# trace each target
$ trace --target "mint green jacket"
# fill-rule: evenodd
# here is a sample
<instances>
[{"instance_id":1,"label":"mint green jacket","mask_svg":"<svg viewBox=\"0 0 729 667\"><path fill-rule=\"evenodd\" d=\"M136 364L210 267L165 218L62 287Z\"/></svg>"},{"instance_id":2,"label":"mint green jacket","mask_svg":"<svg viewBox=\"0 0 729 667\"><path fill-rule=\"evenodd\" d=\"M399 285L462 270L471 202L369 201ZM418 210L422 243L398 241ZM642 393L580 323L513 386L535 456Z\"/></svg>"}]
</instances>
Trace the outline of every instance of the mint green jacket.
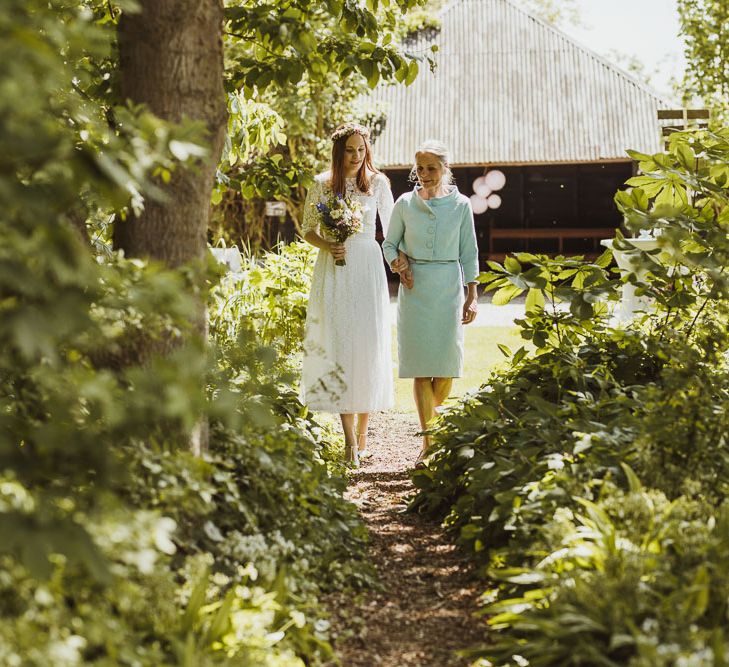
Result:
<instances>
[{"instance_id":1,"label":"mint green jacket","mask_svg":"<svg viewBox=\"0 0 729 667\"><path fill-rule=\"evenodd\" d=\"M424 200L417 194L418 186L414 190L399 197L393 208L387 233L382 247L385 258L389 264L397 258L399 249L412 259L424 261L459 261L462 267L464 284L474 282L479 273L478 254L473 214L469 199L452 186L448 194L436 199Z\"/></svg>"}]
</instances>

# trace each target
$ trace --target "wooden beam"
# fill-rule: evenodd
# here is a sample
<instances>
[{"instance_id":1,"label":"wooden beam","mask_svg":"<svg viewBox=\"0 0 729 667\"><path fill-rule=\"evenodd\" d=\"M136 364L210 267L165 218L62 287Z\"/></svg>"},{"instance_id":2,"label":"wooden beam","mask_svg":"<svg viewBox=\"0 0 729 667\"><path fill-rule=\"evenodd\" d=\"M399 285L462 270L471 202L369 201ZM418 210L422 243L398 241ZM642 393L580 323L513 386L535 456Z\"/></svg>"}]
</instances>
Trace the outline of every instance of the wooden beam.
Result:
<instances>
[{"instance_id":1,"label":"wooden beam","mask_svg":"<svg viewBox=\"0 0 729 667\"><path fill-rule=\"evenodd\" d=\"M566 238L604 238L611 237L614 233L614 227L607 227L605 228L543 228L517 229L491 228L490 233L492 238L528 239L533 238L555 239Z\"/></svg>"},{"instance_id":2,"label":"wooden beam","mask_svg":"<svg viewBox=\"0 0 729 667\"><path fill-rule=\"evenodd\" d=\"M687 109L669 110L659 109L657 112L657 118L660 120L667 120L682 119L686 118L691 119L710 119L710 111L707 109Z\"/></svg>"}]
</instances>

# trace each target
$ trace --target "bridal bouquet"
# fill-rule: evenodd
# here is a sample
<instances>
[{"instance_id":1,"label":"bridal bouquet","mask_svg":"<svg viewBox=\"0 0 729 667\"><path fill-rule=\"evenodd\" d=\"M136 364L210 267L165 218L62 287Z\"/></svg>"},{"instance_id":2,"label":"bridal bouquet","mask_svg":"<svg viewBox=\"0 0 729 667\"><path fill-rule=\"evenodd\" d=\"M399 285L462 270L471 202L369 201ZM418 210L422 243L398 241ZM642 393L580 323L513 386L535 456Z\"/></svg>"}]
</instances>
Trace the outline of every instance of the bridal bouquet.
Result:
<instances>
[{"instance_id":1,"label":"bridal bouquet","mask_svg":"<svg viewBox=\"0 0 729 667\"><path fill-rule=\"evenodd\" d=\"M362 229L363 209L362 203L358 200L340 195L332 195L331 197L314 205L320 215L320 225L326 235L337 242L342 243L351 236L357 233ZM340 266L347 265L344 259L336 260L335 265Z\"/></svg>"}]
</instances>

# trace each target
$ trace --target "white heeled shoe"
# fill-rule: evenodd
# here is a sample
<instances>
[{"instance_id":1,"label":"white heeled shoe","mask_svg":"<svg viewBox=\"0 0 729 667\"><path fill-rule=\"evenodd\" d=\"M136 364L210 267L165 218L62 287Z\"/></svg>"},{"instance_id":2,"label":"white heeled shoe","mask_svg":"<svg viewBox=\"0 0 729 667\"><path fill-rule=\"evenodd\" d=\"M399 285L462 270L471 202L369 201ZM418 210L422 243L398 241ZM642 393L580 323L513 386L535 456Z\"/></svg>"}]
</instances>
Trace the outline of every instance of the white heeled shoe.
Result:
<instances>
[{"instance_id":1,"label":"white heeled shoe","mask_svg":"<svg viewBox=\"0 0 729 667\"><path fill-rule=\"evenodd\" d=\"M359 455L355 448L350 446L345 445L345 463L353 468L359 468Z\"/></svg>"},{"instance_id":2,"label":"white heeled shoe","mask_svg":"<svg viewBox=\"0 0 729 667\"><path fill-rule=\"evenodd\" d=\"M357 434L357 453L359 460L367 458L372 457L372 453L367 447L366 445L364 449L359 449L359 446L361 438L368 438L366 433L361 434Z\"/></svg>"}]
</instances>

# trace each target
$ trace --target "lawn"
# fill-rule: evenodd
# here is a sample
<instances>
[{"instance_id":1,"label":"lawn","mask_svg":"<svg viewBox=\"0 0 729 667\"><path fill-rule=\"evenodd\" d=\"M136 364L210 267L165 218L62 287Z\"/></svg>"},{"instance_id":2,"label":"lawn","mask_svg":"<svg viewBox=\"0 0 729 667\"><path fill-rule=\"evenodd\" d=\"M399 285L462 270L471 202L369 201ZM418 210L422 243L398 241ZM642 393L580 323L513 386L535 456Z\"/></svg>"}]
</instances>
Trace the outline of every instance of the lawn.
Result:
<instances>
[{"instance_id":1,"label":"lawn","mask_svg":"<svg viewBox=\"0 0 729 667\"><path fill-rule=\"evenodd\" d=\"M513 352L526 342L520 337L518 328L510 326L494 327L470 326L465 328L465 354L464 377L455 379L451 398L456 398L471 390L478 388L487 381L491 370L505 363L506 359L498 348L498 344L507 345ZM393 409L398 412L416 412L412 395L412 380L397 378L397 343L396 332L393 327L393 355L395 386L395 405Z\"/></svg>"}]
</instances>

